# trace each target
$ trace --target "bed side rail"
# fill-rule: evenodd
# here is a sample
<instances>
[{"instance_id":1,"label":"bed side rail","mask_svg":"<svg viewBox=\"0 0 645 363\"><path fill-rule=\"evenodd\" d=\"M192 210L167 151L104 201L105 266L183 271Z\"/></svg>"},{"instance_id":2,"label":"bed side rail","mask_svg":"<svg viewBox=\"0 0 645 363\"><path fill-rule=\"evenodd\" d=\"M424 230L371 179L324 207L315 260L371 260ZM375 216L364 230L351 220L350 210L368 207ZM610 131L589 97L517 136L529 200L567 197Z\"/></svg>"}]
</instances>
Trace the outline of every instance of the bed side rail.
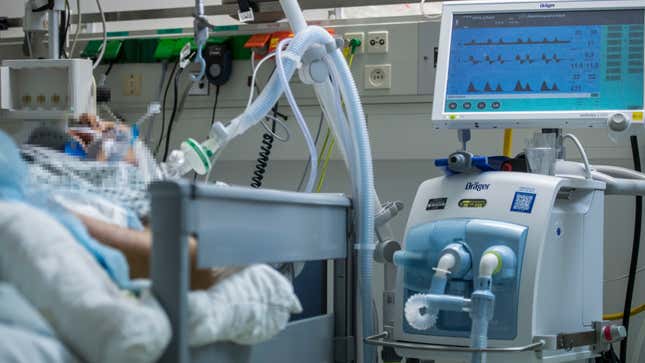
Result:
<instances>
[{"instance_id":1,"label":"bed side rail","mask_svg":"<svg viewBox=\"0 0 645 363\"><path fill-rule=\"evenodd\" d=\"M342 265L343 277L349 280L347 272L352 267L344 263L352 258L348 242L349 199L339 194L311 194L187 183L183 181L154 182L150 188L152 198L151 219L154 244L152 254L151 269L152 289L169 317L174 334L161 362L185 363L200 361L234 362L301 361L317 362L332 361L334 336L347 334L348 326L340 327L333 314L324 315L289 324L287 329L269 342L251 347L244 347L228 343L216 344L194 350L192 360L189 348L187 295L189 290L188 236L198 236L198 264L200 268L246 265L256 263L291 262L326 260L334 260ZM352 298L341 293L336 304L347 304ZM351 286L335 286L336 294L339 288L350 294ZM341 314L346 318L345 308Z\"/></svg>"}]
</instances>

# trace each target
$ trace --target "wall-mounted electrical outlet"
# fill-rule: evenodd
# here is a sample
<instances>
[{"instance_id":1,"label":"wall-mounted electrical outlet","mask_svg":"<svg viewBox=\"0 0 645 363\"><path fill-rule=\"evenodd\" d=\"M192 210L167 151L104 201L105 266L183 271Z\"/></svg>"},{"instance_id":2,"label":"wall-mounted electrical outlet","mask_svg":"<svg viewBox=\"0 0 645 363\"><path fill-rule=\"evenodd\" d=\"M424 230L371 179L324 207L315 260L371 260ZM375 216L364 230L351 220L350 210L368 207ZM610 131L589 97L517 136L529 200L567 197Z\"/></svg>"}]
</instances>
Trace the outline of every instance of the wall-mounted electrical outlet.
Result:
<instances>
[{"instance_id":1,"label":"wall-mounted electrical outlet","mask_svg":"<svg viewBox=\"0 0 645 363\"><path fill-rule=\"evenodd\" d=\"M367 33L367 41L366 48L368 53L389 53L389 31L373 31Z\"/></svg>"},{"instance_id":2,"label":"wall-mounted electrical outlet","mask_svg":"<svg viewBox=\"0 0 645 363\"><path fill-rule=\"evenodd\" d=\"M123 96L133 96L137 97L141 96L142 86L142 74L128 73L130 74L126 74L123 83Z\"/></svg>"},{"instance_id":3,"label":"wall-mounted electrical outlet","mask_svg":"<svg viewBox=\"0 0 645 363\"><path fill-rule=\"evenodd\" d=\"M207 78L203 78L202 80L195 82L193 82L189 91L189 95L194 96L208 96L209 94L209 88L210 84ZM193 74L196 76L199 74L195 73Z\"/></svg>"},{"instance_id":4,"label":"wall-mounted electrical outlet","mask_svg":"<svg viewBox=\"0 0 645 363\"><path fill-rule=\"evenodd\" d=\"M361 44L360 47L357 48L356 53L364 53L365 51L365 36L364 32L350 32L345 34L344 33L343 38L345 42L345 46L348 47L350 42L352 39L356 39L360 40Z\"/></svg>"},{"instance_id":5,"label":"wall-mounted electrical outlet","mask_svg":"<svg viewBox=\"0 0 645 363\"><path fill-rule=\"evenodd\" d=\"M365 78L364 76L365 84L364 89L391 89L391 64L383 64L381 65L366 65L365 68Z\"/></svg>"}]
</instances>

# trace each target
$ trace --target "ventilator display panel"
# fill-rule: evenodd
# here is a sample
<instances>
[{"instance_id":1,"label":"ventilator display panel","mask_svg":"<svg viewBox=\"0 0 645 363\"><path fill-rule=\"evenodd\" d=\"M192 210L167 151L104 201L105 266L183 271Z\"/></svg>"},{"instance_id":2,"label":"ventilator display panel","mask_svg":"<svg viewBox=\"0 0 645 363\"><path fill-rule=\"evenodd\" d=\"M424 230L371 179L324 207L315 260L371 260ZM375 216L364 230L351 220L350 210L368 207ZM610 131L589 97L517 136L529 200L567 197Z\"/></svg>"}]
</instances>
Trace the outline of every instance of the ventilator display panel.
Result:
<instances>
[{"instance_id":1,"label":"ventilator display panel","mask_svg":"<svg viewBox=\"0 0 645 363\"><path fill-rule=\"evenodd\" d=\"M620 10L513 12L492 14L453 14L444 112L498 112L604 110L643 110L644 75L643 71L645 10Z\"/></svg>"}]
</instances>

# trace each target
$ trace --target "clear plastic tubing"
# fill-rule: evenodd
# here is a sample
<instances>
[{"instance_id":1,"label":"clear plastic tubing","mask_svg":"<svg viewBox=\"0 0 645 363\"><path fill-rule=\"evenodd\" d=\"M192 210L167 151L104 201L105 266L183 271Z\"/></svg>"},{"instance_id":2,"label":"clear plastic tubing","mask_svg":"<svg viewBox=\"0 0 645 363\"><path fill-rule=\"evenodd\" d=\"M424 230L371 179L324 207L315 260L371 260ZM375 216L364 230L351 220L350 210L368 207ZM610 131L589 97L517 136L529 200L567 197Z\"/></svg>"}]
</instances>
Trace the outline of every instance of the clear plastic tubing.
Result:
<instances>
[{"instance_id":1,"label":"clear plastic tubing","mask_svg":"<svg viewBox=\"0 0 645 363\"><path fill-rule=\"evenodd\" d=\"M280 42L277 48L276 53L277 72L279 76L283 86L284 93L292 109L294 115L303 133L310 155L310 169L308 181L305 188L305 192L312 192L316 181L316 176L318 168L317 149L312 136L290 88L289 81L285 73L283 55L283 48L291 42L291 39L287 38ZM292 59L291 61L295 63Z\"/></svg>"},{"instance_id":2,"label":"clear plastic tubing","mask_svg":"<svg viewBox=\"0 0 645 363\"><path fill-rule=\"evenodd\" d=\"M281 80L281 74L288 80L292 77L296 69L296 61L289 59L280 59L279 71L273 75L264 89L251 105L240 115L231 121L227 129L229 133L229 140L242 134L251 127L258 123L271 109L285 90L283 82ZM321 28L317 27L310 27L297 34L295 38L291 39L287 50L294 56L301 57L309 47L317 43L324 44L334 40L329 34ZM296 106L294 113L305 136L310 154L311 162L311 171L306 190L310 192L313 188L315 181L317 165L317 151L309 130L304 122L304 118L298 118Z\"/></svg>"},{"instance_id":3,"label":"clear plastic tubing","mask_svg":"<svg viewBox=\"0 0 645 363\"><path fill-rule=\"evenodd\" d=\"M339 149L345 161L346 166L350 174L350 179L353 186L357 182L356 175L355 153L347 119L340 103L340 94L336 86L331 82L326 82L314 85L320 103L325 116L329 123L337 141ZM330 110L323 105L333 105L337 106Z\"/></svg>"},{"instance_id":4,"label":"clear plastic tubing","mask_svg":"<svg viewBox=\"0 0 645 363\"><path fill-rule=\"evenodd\" d=\"M344 59L340 50L336 49L330 56L334 78L339 84L348 114L350 132L354 141L352 146L355 152L346 151L349 157L355 160L348 165L355 165L355 178L354 189L356 198L358 249L360 270L359 279L362 310L362 332L364 336L373 334L374 326L371 312L372 300L372 259L374 247L374 216L375 212L374 197L373 171L370 146L364 114L356 86L347 64ZM245 112L231 121L227 128L229 139L242 134L262 119L270 110L281 95L283 90L278 74L274 74L262 92ZM298 56L302 56L307 49L314 44L326 44L334 41L329 33L320 27L311 26L297 33L290 43L287 50ZM363 361L371 363L376 360L376 350L374 346L364 345ZM283 71L287 78L291 77L296 69L296 62L285 59ZM340 141L344 136L338 134Z\"/></svg>"}]
</instances>

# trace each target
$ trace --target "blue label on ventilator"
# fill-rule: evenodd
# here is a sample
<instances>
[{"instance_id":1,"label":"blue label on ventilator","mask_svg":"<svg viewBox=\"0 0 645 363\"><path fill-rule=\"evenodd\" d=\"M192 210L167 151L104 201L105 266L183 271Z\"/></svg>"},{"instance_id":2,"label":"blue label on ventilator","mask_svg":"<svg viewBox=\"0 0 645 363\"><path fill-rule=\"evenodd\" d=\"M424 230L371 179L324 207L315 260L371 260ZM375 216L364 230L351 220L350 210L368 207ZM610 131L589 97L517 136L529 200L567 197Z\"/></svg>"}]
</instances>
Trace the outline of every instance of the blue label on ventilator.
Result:
<instances>
[{"instance_id":1,"label":"blue label on ventilator","mask_svg":"<svg viewBox=\"0 0 645 363\"><path fill-rule=\"evenodd\" d=\"M521 192L516 192L510 209L512 212L529 213L529 215L532 211L536 196L537 195L533 193Z\"/></svg>"}]
</instances>

